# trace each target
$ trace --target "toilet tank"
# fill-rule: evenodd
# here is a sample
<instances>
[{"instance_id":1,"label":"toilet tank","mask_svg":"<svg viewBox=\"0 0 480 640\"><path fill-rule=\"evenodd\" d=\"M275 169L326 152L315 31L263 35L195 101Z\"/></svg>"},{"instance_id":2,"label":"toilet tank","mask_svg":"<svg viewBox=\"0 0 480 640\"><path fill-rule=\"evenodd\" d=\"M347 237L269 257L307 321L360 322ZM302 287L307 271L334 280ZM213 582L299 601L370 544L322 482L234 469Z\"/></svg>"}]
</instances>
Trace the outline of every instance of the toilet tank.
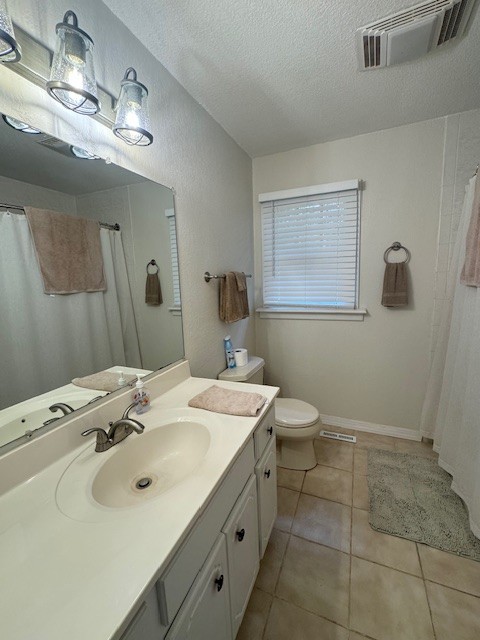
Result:
<instances>
[{"instance_id":1,"label":"toilet tank","mask_svg":"<svg viewBox=\"0 0 480 640\"><path fill-rule=\"evenodd\" d=\"M218 375L218 379L226 381L240 382L244 382L252 384L263 384L264 368L265 363L262 358L254 356L250 356L247 365L240 367L235 367L231 369L227 368Z\"/></svg>"}]
</instances>

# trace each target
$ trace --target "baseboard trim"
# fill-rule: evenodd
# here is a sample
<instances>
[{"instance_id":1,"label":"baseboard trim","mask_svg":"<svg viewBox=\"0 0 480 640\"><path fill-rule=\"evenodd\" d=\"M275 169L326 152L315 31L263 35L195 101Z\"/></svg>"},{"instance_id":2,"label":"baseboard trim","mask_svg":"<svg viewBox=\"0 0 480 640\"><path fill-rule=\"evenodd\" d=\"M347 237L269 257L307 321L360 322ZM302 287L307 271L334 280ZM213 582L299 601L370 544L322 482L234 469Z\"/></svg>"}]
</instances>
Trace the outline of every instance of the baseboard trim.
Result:
<instances>
[{"instance_id":1,"label":"baseboard trim","mask_svg":"<svg viewBox=\"0 0 480 640\"><path fill-rule=\"evenodd\" d=\"M324 424L333 427L338 427L376 434L417 441L421 441L422 437L420 431L416 431L411 429L396 427L388 425L377 424L363 421L359 421L351 419L321 414L321 419Z\"/></svg>"}]
</instances>

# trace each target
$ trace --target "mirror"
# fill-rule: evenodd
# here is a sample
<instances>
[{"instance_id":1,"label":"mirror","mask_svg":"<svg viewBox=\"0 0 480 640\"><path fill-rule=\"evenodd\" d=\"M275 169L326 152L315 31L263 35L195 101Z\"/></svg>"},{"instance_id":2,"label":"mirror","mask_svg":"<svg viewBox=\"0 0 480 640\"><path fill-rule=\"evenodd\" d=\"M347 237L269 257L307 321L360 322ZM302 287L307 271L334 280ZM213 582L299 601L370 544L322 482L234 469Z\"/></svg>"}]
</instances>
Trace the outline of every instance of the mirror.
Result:
<instances>
[{"instance_id":1,"label":"mirror","mask_svg":"<svg viewBox=\"0 0 480 640\"><path fill-rule=\"evenodd\" d=\"M76 410L130 381L137 372L143 375L181 359L184 354L174 202L172 190L86 153L42 132L26 133L17 129L17 122L5 116L0 119L0 286L1 312L0 347L2 362L0 373L0 448L14 441L17 445L41 433L71 409ZM100 384L98 378L87 388L84 381L72 380L110 369L108 384ZM91 278L100 276L103 262L103 286L91 287ZM64 286L76 289L75 278L83 283L76 293L64 293ZM74 219L53 217L48 211L64 214ZM27 221L24 208L36 210ZM82 220L97 221L99 226Z\"/></svg>"}]
</instances>

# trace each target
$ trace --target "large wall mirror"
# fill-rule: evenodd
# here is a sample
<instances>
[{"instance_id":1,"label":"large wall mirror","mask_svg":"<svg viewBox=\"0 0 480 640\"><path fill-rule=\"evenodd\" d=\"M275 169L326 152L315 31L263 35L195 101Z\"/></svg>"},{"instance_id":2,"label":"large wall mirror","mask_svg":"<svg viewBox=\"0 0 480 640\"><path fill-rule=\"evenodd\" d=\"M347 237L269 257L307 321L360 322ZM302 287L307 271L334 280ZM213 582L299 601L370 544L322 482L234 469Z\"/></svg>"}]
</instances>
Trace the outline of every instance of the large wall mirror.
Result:
<instances>
[{"instance_id":1,"label":"large wall mirror","mask_svg":"<svg viewBox=\"0 0 480 640\"><path fill-rule=\"evenodd\" d=\"M0 336L0 453L53 427L56 420L132 380L134 374L144 375L181 359L184 354L174 202L172 191L41 132L24 132L22 124L4 115L0 120ZM86 265L82 272L87 275L77 293L64 293L66 274L81 264ZM103 267L104 286L90 291L93 265L98 269L98 259ZM104 370L111 374L86 386L90 381L76 380ZM51 293L52 283L45 284L53 276L55 293ZM72 281L81 275L73 272Z\"/></svg>"}]
</instances>

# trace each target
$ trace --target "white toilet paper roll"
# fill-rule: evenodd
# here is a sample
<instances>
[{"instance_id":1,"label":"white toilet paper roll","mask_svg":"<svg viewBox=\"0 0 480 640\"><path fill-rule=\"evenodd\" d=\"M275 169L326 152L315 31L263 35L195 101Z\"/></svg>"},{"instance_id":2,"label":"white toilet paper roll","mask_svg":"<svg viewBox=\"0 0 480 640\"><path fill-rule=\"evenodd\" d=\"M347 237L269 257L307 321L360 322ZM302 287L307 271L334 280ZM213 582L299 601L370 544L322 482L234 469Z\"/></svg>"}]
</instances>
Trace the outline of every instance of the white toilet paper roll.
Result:
<instances>
[{"instance_id":1,"label":"white toilet paper roll","mask_svg":"<svg viewBox=\"0 0 480 640\"><path fill-rule=\"evenodd\" d=\"M241 367L246 365L248 362L248 353L247 349L242 348L240 349L235 349L234 352L235 362L237 367Z\"/></svg>"}]
</instances>

